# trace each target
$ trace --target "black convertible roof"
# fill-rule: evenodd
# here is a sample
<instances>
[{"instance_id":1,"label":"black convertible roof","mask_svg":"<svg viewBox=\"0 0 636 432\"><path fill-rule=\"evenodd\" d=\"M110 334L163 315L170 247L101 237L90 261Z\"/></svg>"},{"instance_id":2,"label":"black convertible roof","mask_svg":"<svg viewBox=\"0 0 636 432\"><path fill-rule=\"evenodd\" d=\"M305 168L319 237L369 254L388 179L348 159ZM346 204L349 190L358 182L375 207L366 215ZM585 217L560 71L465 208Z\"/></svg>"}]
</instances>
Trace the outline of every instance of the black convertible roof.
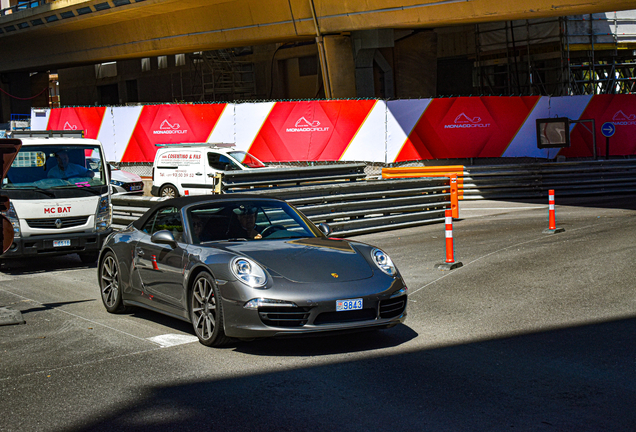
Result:
<instances>
[{"instance_id":1,"label":"black convertible roof","mask_svg":"<svg viewBox=\"0 0 636 432\"><path fill-rule=\"evenodd\" d=\"M232 194L212 195L207 195L187 196L170 199L158 202L147 211L137 220L132 225L139 230L146 222L150 215L160 208L173 207L180 209L188 205L205 202L239 201L246 200L246 199L275 200L280 201L279 199L255 194L233 193Z\"/></svg>"}]
</instances>

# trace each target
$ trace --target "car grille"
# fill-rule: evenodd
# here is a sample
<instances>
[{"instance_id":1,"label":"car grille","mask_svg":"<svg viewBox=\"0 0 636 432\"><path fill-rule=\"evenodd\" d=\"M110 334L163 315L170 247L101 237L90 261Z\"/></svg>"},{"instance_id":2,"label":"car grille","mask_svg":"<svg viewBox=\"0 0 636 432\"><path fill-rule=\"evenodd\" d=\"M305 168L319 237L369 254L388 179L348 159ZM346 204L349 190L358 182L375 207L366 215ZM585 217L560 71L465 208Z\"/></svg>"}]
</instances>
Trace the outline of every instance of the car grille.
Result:
<instances>
[{"instance_id":1,"label":"car grille","mask_svg":"<svg viewBox=\"0 0 636 432\"><path fill-rule=\"evenodd\" d=\"M314 325L319 325L343 323L359 321L372 320L376 319L376 309L361 309L361 310L326 312L319 314L314 321Z\"/></svg>"},{"instance_id":2,"label":"car grille","mask_svg":"<svg viewBox=\"0 0 636 432\"><path fill-rule=\"evenodd\" d=\"M80 217L51 218L41 219L26 219L27 224L32 228L51 229L58 229L74 227L80 226L86 224L89 216L84 216ZM59 219L63 224L58 228L55 222Z\"/></svg>"},{"instance_id":3,"label":"car grille","mask_svg":"<svg viewBox=\"0 0 636 432\"><path fill-rule=\"evenodd\" d=\"M123 188L128 191L142 191L143 189L143 182L137 182L133 183L129 183L124 185Z\"/></svg>"},{"instance_id":4,"label":"car grille","mask_svg":"<svg viewBox=\"0 0 636 432\"><path fill-rule=\"evenodd\" d=\"M301 327L306 324L309 316L309 308L293 307L259 307L258 311L262 322L266 325L276 327Z\"/></svg>"},{"instance_id":5,"label":"car grille","mask_svg":"<svg viewBox=\"0 0 636 432\"><path fill-rule=\"evenodd\" d=\"M396 298L380 301L380 318L391 318L396 317L402 314L405 310L407 297L405 296L401 296Z\"/></svg>"}]
</instances>

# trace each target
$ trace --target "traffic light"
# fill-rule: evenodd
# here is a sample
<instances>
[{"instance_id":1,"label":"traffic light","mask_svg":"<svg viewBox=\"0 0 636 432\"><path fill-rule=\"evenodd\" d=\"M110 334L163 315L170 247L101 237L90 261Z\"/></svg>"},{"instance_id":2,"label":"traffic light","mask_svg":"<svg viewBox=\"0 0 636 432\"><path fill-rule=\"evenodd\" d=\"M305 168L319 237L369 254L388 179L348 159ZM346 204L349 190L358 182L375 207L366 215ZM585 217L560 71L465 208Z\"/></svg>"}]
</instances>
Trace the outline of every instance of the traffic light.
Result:
<instances>
[{"instance_id":1,"label":"traffic light","mask_svg":"<svg viewBox=\"0 0 636 432\"><path fill-rule=\"evenodd\" d=\"M1 191L3 181L10 167L18 153L21 147L21 141L18 139L0 139L0 172L2 173L2 177L0 180L0 212L7 212L10 208L10 201L8 196L1 195ZM14 238L14 230L12 224L6 216L0 215L1 228L0 233L1 254L7 251L13 242Z\"/></svg>"}]
</instances>

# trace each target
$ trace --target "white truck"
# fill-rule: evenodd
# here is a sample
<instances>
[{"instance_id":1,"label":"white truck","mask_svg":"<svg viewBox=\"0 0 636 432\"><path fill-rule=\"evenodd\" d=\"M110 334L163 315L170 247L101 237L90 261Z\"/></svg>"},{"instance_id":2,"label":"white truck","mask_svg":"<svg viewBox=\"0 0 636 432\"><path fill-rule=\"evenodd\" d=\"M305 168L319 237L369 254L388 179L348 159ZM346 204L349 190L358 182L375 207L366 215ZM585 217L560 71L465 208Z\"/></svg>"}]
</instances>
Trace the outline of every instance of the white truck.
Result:
<instances>
[{"instance_id":1,"label":"white truck","mask_svg":"<svg viewBox=\"0 0 636 432\"><path fill-rule=\"evenodd\" d=\"M22 146L2 182L1 194L10 198L10 208L2 213L10 220L14 231L14 242L0 259L29 258L77 253L82 261L88 263L96 261L105 238L111 233L112 209L109 184L110 177L101 144L98 140L81 138L81 131L25 131L20 133L14 132L12 137L20 140ZM95 164L96 159L102 162Z\"/></svg>"},{"instance_id":2,"label":"white truck","mask_svg":"<svg viewBox=\"0 0 636 432\"><path fill-rule=\"evenodd\" d=\"M159 148L156 153L152 172L153 184L151 192L153 196L174 197L188 195L214 194L218 173L235 170L247 170L266 167L263 163L251 154L235 149L233 144L217 143L192 143L186 144L165 145Z\"/></svg>"}]
</instances>

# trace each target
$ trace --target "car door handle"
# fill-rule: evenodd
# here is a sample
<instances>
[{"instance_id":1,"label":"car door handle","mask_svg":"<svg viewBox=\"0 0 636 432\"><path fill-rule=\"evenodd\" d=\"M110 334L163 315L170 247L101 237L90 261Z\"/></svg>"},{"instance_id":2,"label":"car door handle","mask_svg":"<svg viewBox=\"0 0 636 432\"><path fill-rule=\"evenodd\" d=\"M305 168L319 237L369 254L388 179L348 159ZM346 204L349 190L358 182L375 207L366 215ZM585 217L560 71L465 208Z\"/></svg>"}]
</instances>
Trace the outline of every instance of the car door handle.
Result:
<instances>
[{"instance_id":1,"label":"car door handle","mask_svg":"<svg viewBox=\"0 0 636 432\"><path fill-rule=\"evenodd\" d=\"M203 174L199 172L200 173L195 173L195 175L200 176Z\"/></svg>"},{"instance_id":2,"label":"car door handle","mask_svg":"<svg viewBox=\"0 0 636 432\"><path fill-rule=\"evenodd\" d=\"M139 248L137 248L136 251L137 256L142 257L144 256L144 253L143 249Z\"/></svg>"}]
</instances>

